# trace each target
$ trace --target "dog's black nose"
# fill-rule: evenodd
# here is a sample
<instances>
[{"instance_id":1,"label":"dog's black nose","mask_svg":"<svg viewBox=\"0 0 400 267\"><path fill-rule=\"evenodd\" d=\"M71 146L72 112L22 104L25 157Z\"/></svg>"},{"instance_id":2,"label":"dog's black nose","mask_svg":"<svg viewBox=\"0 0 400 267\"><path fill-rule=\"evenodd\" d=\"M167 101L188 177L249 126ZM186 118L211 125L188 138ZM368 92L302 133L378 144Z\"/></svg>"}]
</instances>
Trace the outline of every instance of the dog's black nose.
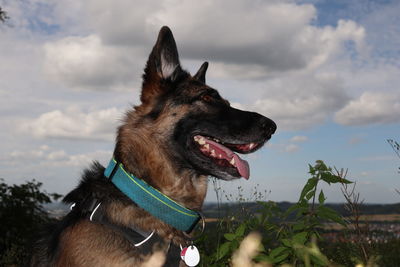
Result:
<instances>
[{"instance_id":1,"label":"dog's black nose","mask_svg":"<svg viewBox=\"0 0 400 267\"><path fill-rule=\"evenodd\" d=\"M276 132L277 126L274 121L266 117L263 117L261 124L261 126L266 133L269 137L269 138Z\"/></svg>"}]
</instances>

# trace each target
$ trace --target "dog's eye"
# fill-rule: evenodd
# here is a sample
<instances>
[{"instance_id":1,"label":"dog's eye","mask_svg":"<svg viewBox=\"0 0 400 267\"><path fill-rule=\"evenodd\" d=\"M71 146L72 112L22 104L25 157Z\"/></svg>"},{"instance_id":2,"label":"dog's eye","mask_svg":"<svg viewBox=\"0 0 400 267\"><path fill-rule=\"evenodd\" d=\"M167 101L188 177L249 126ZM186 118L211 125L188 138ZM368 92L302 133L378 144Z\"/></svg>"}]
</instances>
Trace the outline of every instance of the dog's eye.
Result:
<instances>
[{"instance_id":1,"label":"dog's eye","mask_svg":"<svg viewBox=\"0 0 400 267\"><path fill-rule=\"evenodd\" d=\"M221 98L218 93L217 91L213 90L208 90L204 92L204 93L200 95L200 99L205 102L209 103L212 102L217 101Z\"/></svg>"},{"instance_id":2,"label":"dog's eye","mask_svg":"<svg viewBox=\"0 0 400 267\"><path fill-rule=\"evenodd\" d=\"M210 95L209 94L205 94L201 96L201 99L206 102L210 102L213 101L214 98Z\"/></svg>"}]
</instances>

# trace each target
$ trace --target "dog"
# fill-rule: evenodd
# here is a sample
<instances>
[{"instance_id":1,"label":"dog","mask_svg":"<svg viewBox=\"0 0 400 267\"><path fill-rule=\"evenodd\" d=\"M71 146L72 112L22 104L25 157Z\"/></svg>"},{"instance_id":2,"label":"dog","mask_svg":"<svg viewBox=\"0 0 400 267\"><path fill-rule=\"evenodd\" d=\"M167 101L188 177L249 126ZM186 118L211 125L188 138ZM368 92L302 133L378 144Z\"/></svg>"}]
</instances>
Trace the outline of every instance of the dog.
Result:
<instances>
[{"instance_id":1,"label":"dog","mask_svg":"<svg viewBox=\"0 0 400 267\"><path fill-rule=\"evenodd\" d=\"M157 40L150 54L144 71L140 99L141 103L128 112L117 132L116 143L112 158L107 168L96 162L84 172L81 182L76 188L66 195L63 201L71 206L71 210L61 221L48 227L34 246L31 266L140 266L156 251L163 252L166 260L164 266L194 266L198 261L198 253L191 243L190 233L197 223L204 220L201 215L201 209L206 195L208 175L225 180L249 178L249 164L235 153L247 154L258 150L269 140L276 129L276 124L272 120L257 113L235 109L214 89L206 84L207 61L203 64L193 77L181 67L176 44L170 29L165 25L160 31ZM192 252L195 263L189 263L188 257L183 256L188 251Z\"/></svg>"}]
</instances>

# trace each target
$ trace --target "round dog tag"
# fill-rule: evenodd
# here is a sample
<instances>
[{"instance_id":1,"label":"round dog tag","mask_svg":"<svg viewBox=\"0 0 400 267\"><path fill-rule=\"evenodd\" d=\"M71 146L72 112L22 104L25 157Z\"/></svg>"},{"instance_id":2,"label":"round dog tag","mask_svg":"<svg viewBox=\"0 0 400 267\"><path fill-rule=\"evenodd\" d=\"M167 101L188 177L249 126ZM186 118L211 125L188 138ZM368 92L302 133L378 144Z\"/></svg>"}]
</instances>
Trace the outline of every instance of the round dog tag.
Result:
<instances>
[{"instance_id":1,"label":"round dog tag","mask_svg":"<svg viewBox=\"0 0 400 267\"><path fill-rule=\"evenodd\" d=\"M186 247L182 249L182 248L181 246L181 251L180 255L182 260L184 261L185 259L185 254L187 250L187 247Z\"/></svg>"},{"instance_id":2,"label":"round dog tag","mask_svg":"<svg viewBox=\"0 0 400 267\"><path fill-rule=\"evenodd\" d=\"M190 245L189 247L184 248L181 252L181 257L186 264L187 265L191 267L195 266L199 263L200 259L200 255L198 250L194 245Z\"/></svg>"}]
</instances>

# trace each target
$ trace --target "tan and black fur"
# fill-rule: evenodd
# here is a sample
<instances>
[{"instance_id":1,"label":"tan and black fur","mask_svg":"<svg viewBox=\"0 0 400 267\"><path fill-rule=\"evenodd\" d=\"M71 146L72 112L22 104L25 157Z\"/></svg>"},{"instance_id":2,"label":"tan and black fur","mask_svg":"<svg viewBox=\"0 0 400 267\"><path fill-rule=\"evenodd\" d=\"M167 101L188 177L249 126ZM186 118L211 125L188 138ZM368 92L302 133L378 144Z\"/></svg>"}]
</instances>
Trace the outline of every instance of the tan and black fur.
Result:
<instances>
[{"instance_id":1,"label":"tan and black fur","mask_svg":"<svg viewBox=\"0 0 400 267\"><path fill-rule=\"evenodd\" d=\"M276 125L269 119L259 114L235 109L212 88L205 84L205 74L209 63L204 63L196 74L192 76L181 68L175 41L169 28L164 26L160 31L157 41L150 55L144 72L140 105L128 111L122 124L118 129L114 157L125 166L125 169L187 208L200 211L207 192L207 180L209 175L222 179L229 180L241 177L237 171L223 162L218 163L202 155L193 141L193 135L200 134L216 138L230 144L257 143L257 148L241 152L238 145L237 152L250 153L262 146L275 131ZM57 224L50 226L35 246L31 266L140 266L148 256L140 252L121 235L103 225L91 222L77 212L72 212ZM109 181L103 175L104 167L95 162L92 167L85 171L80 185L64 198L64 202L71 203L81 202L89 198L94 197L102 200L101 210L113 223L128 227L133 226L147 232L154 230L164 241L157 248L162 250L171 242L177 245L186 243L183 233L166 224L140 208L122 193Z\"/></svg>"}]
</instances>

